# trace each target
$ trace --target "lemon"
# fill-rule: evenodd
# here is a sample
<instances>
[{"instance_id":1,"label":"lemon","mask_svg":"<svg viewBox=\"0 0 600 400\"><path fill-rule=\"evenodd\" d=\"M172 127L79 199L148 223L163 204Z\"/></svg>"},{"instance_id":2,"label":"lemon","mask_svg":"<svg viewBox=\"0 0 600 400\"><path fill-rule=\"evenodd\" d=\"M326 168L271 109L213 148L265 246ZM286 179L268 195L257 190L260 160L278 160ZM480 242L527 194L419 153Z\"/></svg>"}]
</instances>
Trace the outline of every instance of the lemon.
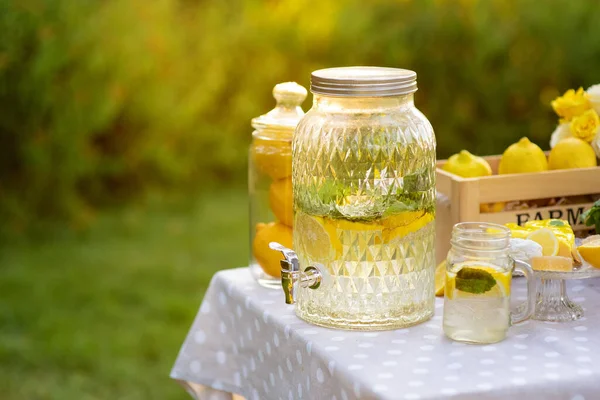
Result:
<instances>
[{"instance_id":1,"label":"lemon","mask_svg":"<svg viewBox=\"0 0 600 400\"><path fill-rule=\"evenodd\" d=\"M542 228L534 231L529 234L526 239L535 241L542 246L542 256L557 256L559 249L559 242L554 233L550 229L546 228Z\"/></svg>"},{"instance_id":2,"label":"lemon","mask_svg":"<svg viewBox=\"0 0 600 400\"><path fill-rule=\"evenodd\" d=\"M255 138L251 147L250 151L253 162L258 171L269 176L275 180L290 177L292 173L292 156L291 141L281 140L270 140Z\"/></svg>"},{"instance_id":3,"label":"lemon","mask_svg":"<svg viewBox=\"0 0 600 400\"><path fill-rule=\"evenodd\" d=\"M568 222L569 221L557 219L547 219L543 220L531 220L526 222L525 225L526 228L546 228L570 226Z\"/></svg>"},{"instance_id":4,"label":"lemon","mask_svg":"<svg viewBox=\"0 0 600 400\"><path fill-rule=\"evenodd\" d=\"M358 254L364 254L365 261L375 261L372 253L368 251L364 251L367 247L373 244L380 244L383 242L382 235L384 228L379 222L364 222L350 221L343 219L325 219L325 225L329 232L334 232L335 238L331 243L335 246L339 243L338 254L340 254L342 247L341 242L339 242L337 233L338 232L343 236L345 231L353 234L353 241L351 245ZM368 234L362 234L363 232Z\"/></svg>"},{"instance_id":5,"label":"lemon","mask_svg":"<svg viewBox=\"0 0 600 400\"><path fill-rule=\"evenodd\" d=\"M508 147L502 155L499 165L499 174L506 174L527 173L544 171L548 170L548 163L544 152L535 144L530 142L528 138L523 137L520 141Z\"/></svg>"},{"instance_id":6,"label":"lemon","mask_svg":"<svg viewBox=\"0 0 600 400\"><path fill-rule=\"evenodd\" d=\"M293 226L293 204L292 181L291 177L287 178L276 180L271 183L269 191L269 205L276 218L282 223L290 227Z\"/></svg>"},{"instance_id":7,"label":"lemon","mask_svg":"<svg viewBox=\"0 0 600 400\"><path fill-rule=\"evenodd\" d=\"M494 295L497 297L502 296L506 296L510 295L511 289L511 280L512 276L511 271L500 271L495 268L484 266L479 267L488 272L493 276L497 283L496 288L496 292L494 293L495 288L492 288L490 295Z\"/></svg>"},{"instance_id":8,"label":"lemon","mask_svg":"<svg viewBox=\"0 0 600 400\"><path fill-rule=\"evenodd\" d=\"M338 255L342 250L342 245L337 236L336 225L332 220L327 220L321 217L312 216L302 213L298 213L295 222L295 229L297 236L298 247L312 258L321 262L330 259L332 251L335 250Z\"/></svg>"},{"instance_id":9,"label":"lemon","mask_svg":"<svg viewBox=\"0 0 600 400\"><path fill-rule=\"evenodd\" d=\"M558 240L568 244L572 250L575 246L575 236L572 228L567 220L551 219L547 219L545 220L537 220L529 221L525 224L525 228L531 231L542 228L547 228L553 231Z\"/></svg>"},{"instance_id":10,"label":"lemon","mask_svg":"<svg viewBox=\"0 0 600 400\"><path fill-rule=\"evenodd\" d=\"M287 226L280 223L271 223L267 224L257 224L257 231L254 239L252 248L254 257L266 274L275 277L281 277L281 269L280 265L281 255L280 253L269 248L269 243L274 241L279 243L288 248L292 248L292 229Z\"/></svg>"},{"instance_id":11,"label":"lemon","mask_svg":"<svg viewBox=\"0 0 600 400\"><path fill-rule=\"evenodd\" d=\"M339 219L335 220L325 220L329 224L335 225L336 229L354 231L375 231L384 230L383 226L377 223L367 223L363 222L351 221L343 219Z\"/></svg>"},{"instance_id":12,"label":"lemon","mask_svg":"<svg viewBox=\"0 0 600 400\"><path fill-rule=\"evenodd\" d=\"M575 235L568 221L556 219L547 219L545 220L534 220L526 222L525 226L522 227L514 223L509 223L505 224L511 231L511 235L513 239L526 239L531 233L541 229L550 229L554 234L558 242L558 249L556 255L561 257L572 258L576 264L580 264L581 262L579 255L575 248Z\"/></svg>"},{"instance_id":13,"label":"lemon","mask_svg":"<svg viewBox=\"0 0 600 400\"><path fill-rule=\"evenodd\" d=\"M591 145L581 139L573 137L569 137L564 139L557 143L555 147L551 151L549 157L549 168L552 170L563 169L582 168L595 167L597 164L595 152Z\"/></svg>"},{"instance_id":14,"label":"lemon","mask_svg":"<svg viewBox=\"0 0 600 400\"><path fill-rule=\"evenodd\" d=\"M504 230L502 229L497 228L493 227L489 227L484 230L488 233L493 234L500 234L504 232Z\"/></svg>"},{"instance_id":15,"label":"lemon","mask_svg":"<svg viewBox=\"0 0 600 400\"><path fill-rule=\"evenodd\" d=\"M434 214L422 210L420 211L410 211L398 213L383 219L371 222L353 221L342 219L334 219L298 213L295 222L295 229L297 233L297 246L313 258L317 260L325 260L330 258L332 249L338 257L342 252L343 247L339 237L348 233L355 235L352 243L354 250L361 254L366 247L375 244L389 243L399 238L403 238L409 234L418 231L434 220ZM372 254L366 252L367 258Z\"/></svg>"},{"instance_id":16,"label":"lemon","mask_svg":"<svg viewBox=\"0 0 600 400\"><path fill-rule=\"evenodd\" d=\"M567 220L549 219L544 220L535 220L526 222L524 226L520 226L515 223L507 223L504 225L510 229L512 238L516 238L525 239L532 232L539 229L546 228L552 230L556 237L561 240L570 245L571 249L574 247L575 237L573 230Z\"/></svg>"},{"instance_id":17,"label":"lemon","mask_svg":"<svg viewBox=\"0 0 600 400\"><path fill-rule=\"evenodd\" d=\"M509 228L511 231L511 236L512 238L521 239L526 239L529 234L530 234L532 230L518 225L519 224L513 223L506 223L505 226Z\"/></svg>"},{"instance_id":18,"label":"lemon","mask_svg":"<svg viewBox=\"0 0 600 400\"><path fill-rule=\"evenodd\" d=\"M477 297L506 297L510 295L511 275L510 271L501 271L494 267L483 265L473 265L465 263L464 265L455 272L446 272L445 295L450 299L468 298ZM456 275L463 267L482 270L487 272L492 275L496 283L491 289L483 293L471 293L462 291L456 289Z\"/></svg>"},{"instance_id":19,"label":"lemon","mask_svg":"<svg viewBox=\"0 0 600 400\"><path fill-rule=\"evenodd\" d=\"M457 154L450 156L442 168L445 171L452 173L461 177L470 178L488 176L492 175L492 169L488 162L483 158L472 154L466 150L462 150ZM503 201L498 203L480 204L480 213L492 213L504 211L505 204Z\"/></svg>"},{"instance_id":20,"label":"lemon","mask_svg":"<svg viewBox=\"0 0 600 400\"><path fill-rule=\"evenodd\" d=\"M565 239L558 237L557 238L559 244L559 248L557 254L557 256L569 258L572 258L572 250L570 245Z\"/></svg>"},{"instance_id":21,"label":"lemon","mask_svg":"<svg viewBox=\"0 0 600 400\"><path fill-rule=\"evenodd\" d=\"M444 294L446 274L446 261L442 261L436 268L435 273L435 295L438 296L443 296Z\"/></svg>"},{"instance_id":22,"label":"lemon","mask_svg":"<svg viewBox=\"0 0 600 400\"><path fill-rule=\"evenodd\" d=\"M581 246L578 247L577 250L582 258L595 268L600 268L600 238L595 238L595 239L584 241Z\"/></svg>"},{"instance_id":23,"label":"lemon","mask_svg":"<svg viewBox=\"0 0 600 400\"><path fill-rule=\"evenodd\" d=\"M422 217L426 214L426 210L419 210L415 211L406 211L397 213L384 218L381 220L381 224L387 229L393 229L402 226L406 226L416 221Z\"/></svg>"},{"instance_id":24,"label":"lemon","mask_svg":"<svg viewBox=\"0 0 600 400\"><path fill-rule=\"evenodd\" d=\"M434 214L423 211L416 211L412 212L404 212L389 217L383 220L382 223L386 228L383 232L383 239L384 243L389 243L397 239L401 239L412 233L417 231L423 228L434 220Z\"/></svg>"},{"instance_id":25,"label":"lemon","mask_svg":"<svg viewBox=\"0 0 600 400\"><path fill-rule=\"evenodd\" d=\"M492 175L492 170L488 162L482 158L472 154L466 150L462 150L457 154L450 156L442 168L442 169L446 171L462 177L469 178L485 176L489 176Z\"/></svg>"},{"instance_id":26,"label":"lemon","mask_svg":"<svg viewBox=\"0 0 600 400\"><path fill-rule=\"evenodd\" d=\"M569 256L570 257L552 256L543 256L541 257L533 257L531 260L531 265L534 270L543 271L558 271L563 272L568 271L572 271L573 267L573 259Z\"/></svg>"},{"instance_id":27,"label":"lemon","mask_svg":"<svg viewBox=\"0 0 600 400\"><path fill-rule=\"evenodd\" d=\"M499 202L495 203L488 203L480 204L480 213L496 213L504 211L506 204L505 202Z\"/></svg>"}]
</instances>

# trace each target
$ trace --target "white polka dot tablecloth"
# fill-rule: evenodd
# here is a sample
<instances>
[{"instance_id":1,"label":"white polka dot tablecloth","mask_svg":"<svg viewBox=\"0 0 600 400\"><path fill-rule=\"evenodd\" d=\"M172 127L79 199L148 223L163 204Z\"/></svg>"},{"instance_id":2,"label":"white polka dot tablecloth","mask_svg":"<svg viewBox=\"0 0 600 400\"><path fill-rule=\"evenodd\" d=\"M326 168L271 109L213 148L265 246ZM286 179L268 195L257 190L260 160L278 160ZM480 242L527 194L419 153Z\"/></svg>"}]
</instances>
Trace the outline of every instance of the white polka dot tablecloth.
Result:
<instances>
[{"instance_id":1,"label":"white polka dot tablecloth","mask_svg":"<svg viewBox=\"0 0 600 400\"><path fill-rule=\"evenodd\" d=\"M436 299L435 316L429 321L413 327L394 331L360 332L334 330L311 325L296 317L293 305L284 304L283 292L261 287L252 278L247 268L220 271L214 276L203 302L171 372L171 377L183 383L192 394L202 391L202 399L219 399L232 398L227 393L238 393L250 400L273 399L347 400L352 399L493 399L600 400L600 279L567 282L572 299L584 307L585 315L581 320L566 323L549 323L531 320L512 327L506 340L492 345L467 345L451 341L442 334L443 299ZM513 283L513 296L516 301L525 296L524 281L516 278Z\"/></svg>"}]
</instances>

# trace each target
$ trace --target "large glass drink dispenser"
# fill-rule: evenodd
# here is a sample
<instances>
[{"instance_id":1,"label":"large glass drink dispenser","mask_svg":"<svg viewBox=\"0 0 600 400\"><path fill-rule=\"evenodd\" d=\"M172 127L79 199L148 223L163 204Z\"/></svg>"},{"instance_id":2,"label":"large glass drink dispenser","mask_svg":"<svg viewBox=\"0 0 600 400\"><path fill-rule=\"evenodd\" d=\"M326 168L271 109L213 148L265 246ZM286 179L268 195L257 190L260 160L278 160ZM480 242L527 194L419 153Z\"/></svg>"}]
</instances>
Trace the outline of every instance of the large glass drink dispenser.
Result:
<instances>
[{"instance_id":1,"label":"large glass drink dispenser","mask_svg":"<svg viewBox=\"0 0 600 400\"><path fill-rule=\"evenodd\" d=\"M273 243L271 247L284 253L282 277L287 302L296 302L296 312L299 317L314 324L344 329L372 330L391 329L412 325L430 318L434 312L435 228L435 138L431 124L414 105L413 96L417 89L415 72L401 69L369 67L349 67L319 70L312 73L310 90L314 95L313 106L300 122L293 138L292 170L294 211L293 252Z\"/></svg>"}]
</instances>

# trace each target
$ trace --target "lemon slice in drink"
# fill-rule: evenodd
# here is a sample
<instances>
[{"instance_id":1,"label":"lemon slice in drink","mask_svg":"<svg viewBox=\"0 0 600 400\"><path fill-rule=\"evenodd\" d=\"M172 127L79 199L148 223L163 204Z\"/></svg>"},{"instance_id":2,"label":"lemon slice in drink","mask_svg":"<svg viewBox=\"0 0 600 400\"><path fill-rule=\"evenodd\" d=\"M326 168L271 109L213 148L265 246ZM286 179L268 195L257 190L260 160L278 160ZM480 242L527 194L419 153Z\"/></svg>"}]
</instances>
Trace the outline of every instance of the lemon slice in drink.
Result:
<instances>
[{"instance_id":1,"label":"lemon slice in drink","mask_svg":"<svg viewBox=\"0 0 600 400\"><path fill-rule=\"evenodd\" d=\"M389 243L399 239L403 239L410 234L416 232L434 220L434 214L423 211L414 211L410 212L406 212L397 214L389 217L383 220L382 225L386 228L383 232L383 239L384 243Z\"/></svg>"},{"instance_id":2,"label":"lemon slice in drink","mask_svg":"<svg viewBox=\"0 0 600 400\"><path fill-rule=\"evenodd\" d=\"M446 278L445 295L450 299L469 298L480 297L478 298L491 297L505 297L510 295L510 289L511 275L510 271L501 271L496 268L491 266L470 264L466 264L455 273L451 272L446 272ZM479 280L484 281L492 287L481 292L474 292L466 291L463 286L467 286L469 282L465 283L466 280L472 280L474 286L480 283ZM461 285L457 285L457 277L462 280ZM461 271L469 277L461 277Z\"/></svg>"},{"instance_id":3,"label":"lemon slice in drink","mask_svg":"<svg viewBox=\"0 0 600 400\"><path fill-rule=\"evenodd\" d=\"M342 219L336 220L327 220L326 224L336 225L335 226L336 229L352 231L379 231L383 230L383 226L376 223L366 223L362 222L350 221Z\"/></svg>"},{"instance_id":4,"label":"lemon slice in drink","mask_svg":"<svg viewBox=\"0 0 600 400\"><path fill-rule=\"evenodd\" d=\"M295 220L295 224L296 240L297 246L305 252L311 257L316 260L327 260L331 258L332 248L338 253L341 253L342 247L341 243L337 237L336 232L336 226L321 217L312 216L302 213L298 213Z\"/></svg>"},{"instance_id":5,"label":"lemon slice in drink","mask_svg":"<svg viewBox=\"0 0 600 400\"><path fill-rule=\"evenodd\" d=\"M542 246L542 256L555 256L558 254L560 247L558 240L555 234L549 229L544 228L542 229L536 230L529 234L527 237L528 240L532 240L536 242Z\"/></svg>"}]
</instances>

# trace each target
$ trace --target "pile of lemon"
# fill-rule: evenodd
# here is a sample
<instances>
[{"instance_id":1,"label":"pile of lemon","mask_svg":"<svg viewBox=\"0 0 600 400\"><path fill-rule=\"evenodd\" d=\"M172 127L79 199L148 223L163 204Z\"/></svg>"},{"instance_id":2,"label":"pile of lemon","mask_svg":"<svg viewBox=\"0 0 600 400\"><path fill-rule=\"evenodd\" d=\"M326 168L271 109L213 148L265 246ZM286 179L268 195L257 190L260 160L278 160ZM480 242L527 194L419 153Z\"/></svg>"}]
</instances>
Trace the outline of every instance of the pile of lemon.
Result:
<instances>
[{"instance_id":1,"label":"pile of lemon","mask_svg":"<svg viewBox=\"0 0 600 400\"><path fill-rule=\"evenodd\" d=\"M255 167L264 175L268 176L271 181L269 188L269 206L276 220L275 222L256 224L256 231L252 246L252 250L254 257L266 274L275 277L281 277L280 253L269 249L269 243L275 241L288 248L292 248L293 200L291 170L291 145L284 141L255 139L251 151L251 156Z\"/></svg>"},{"instance_id":2,"label":"pile of lemon","mask_svg":"<svg viewBox=\"0 0 600 400\"><path fill-rule=\"evenodd\" d=\"M550 170L596 167L597 163L596 155L590 144L580 139L573 137L563 139L551 150L548 159L540 147L530 141L526 136L508 147L502 155L498 168L498 174L505 174L532 173ZM488 176L493 174L489 164L485 159L473 155L466 150L463 150L459 153L451 156L443 167L444 170L459 176L468 178Z\"/></svg>"},{"instance_id":3,"label":"pile of lemon","mask_svg":"<svg viewBox=\"0 0 600 400\"><path fill-rule=\"evenodd\" d=\"M498 168L498 174L512 174L541 172L551 170L596 167L597 163L596 155L591 145L583 140L573 137L563 139L553 148L547 158L540 147L530 141L526 136L508 147L502 155ZM484 158L476 156L465 150L463 150L457 154L452 155L443 166L442 169L453 174L466 178L484 177L492 175L492 169L490 165ZM504 211L505 203L480 204L480 212L485 213Z\"/></svg>"}]
</instances>

